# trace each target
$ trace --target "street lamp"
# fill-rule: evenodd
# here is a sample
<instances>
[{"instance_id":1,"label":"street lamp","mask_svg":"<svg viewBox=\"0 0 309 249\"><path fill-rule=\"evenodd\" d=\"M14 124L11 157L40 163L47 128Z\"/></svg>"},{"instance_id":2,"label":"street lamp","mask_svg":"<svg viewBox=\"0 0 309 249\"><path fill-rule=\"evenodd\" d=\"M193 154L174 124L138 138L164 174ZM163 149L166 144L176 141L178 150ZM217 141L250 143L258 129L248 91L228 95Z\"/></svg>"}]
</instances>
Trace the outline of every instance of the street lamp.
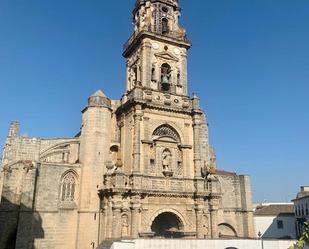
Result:
<instances>
[{"instance_id":1,"label":"street lamp","mask_svg":"<svg viewBox=\"0 0 309 249\"><path fill-rule=\"evenodd\" d=\"M264 249L264 247L262 235L261 231L259 231L258 234L258 236L261 240L261 248Z\"/></svg>"}]
</instances>

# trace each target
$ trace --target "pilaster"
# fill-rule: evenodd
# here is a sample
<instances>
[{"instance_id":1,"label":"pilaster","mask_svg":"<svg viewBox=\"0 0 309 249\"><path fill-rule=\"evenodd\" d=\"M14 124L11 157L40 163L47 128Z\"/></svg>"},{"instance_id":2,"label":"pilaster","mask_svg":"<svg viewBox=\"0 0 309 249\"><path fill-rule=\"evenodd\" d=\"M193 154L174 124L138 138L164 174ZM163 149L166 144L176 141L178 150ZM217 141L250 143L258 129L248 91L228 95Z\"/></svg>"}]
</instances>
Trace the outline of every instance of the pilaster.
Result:
<instances>
[{"instance_id":1,"label":"pilaster","mask_svg":"<svg viewBox=\"0 0 309 249\"><path fill-rule=\"evenodd\" d=\"M140 197L136 196L134 196L132 201L131 204L131 237L134 238L138 238L139 236L140 220L140 214L141 206Z\"/></svg>"},{"instance_id":2,"label":"pilaster","mask_svg":"<svg viewBox=\"0 0 309 249\"><path fill-rule=\"evenodd\" d=\"M136 108L134 116L134 128L133 147L133 173L140 173L140 161L141 151L141 122L143 114L142 113L141 106L136 106Z\"/></svg>"},{"instance_id":3,"label":"pilaster","mask_svg":"<svg viewBox=\"0 0 309 249\"><path fill-rule=\"evenodd\" d=\"M121 238L121 211L122 205L121 201L118 200L113 203L113 220L112 233L112 237L115 238Z\"/></svg>"},{"instance_id":4,"label":"pilaster","mask_svg":"<svg viewBox=\"0 0 309 249\"><path fill-rule=\"evenodd\" d=\"M195 178L201 178L201 164L200 145L200 133L201 123L199 117L195 115L194 117L193 124L194 142L194 164Z\"/></svg>"},{"instance_id":5,"label":"pilaster","mask_svg":"<svg viewBox=\"0 0 309 249\"><path fill-rule=\"evenodd\" d=\"M142 73L141 71L142 79L142 83L145 87L150 88L151 78L151 44L150 42L146 40L143 44L142 47Z\"/></svg>"},{"instance_id":6,"label":"pilaster","mask_svg":"<svg viewBox=\"0 0 309 249\"><path fill-rule=\"evenodd\" d=\"M197 238L200 239L204 238L203 225L203 211L204 209L203 200L198 200L196 204L195 210L196 214L196 230Z\"/></svg>"},{"instance_id":7,"label":"pilaster","mask_svg":"<svg viewBox=\"0 0 309 249\"><path fill-rule=\"evenodd\" d=\"M209 204L210 209L211 227L211 237L212 239L216 239L219 238L218 227L218 218L219 200L216 198L214 198L210 200L210 206Z\"/></svg>"}]
</instances>

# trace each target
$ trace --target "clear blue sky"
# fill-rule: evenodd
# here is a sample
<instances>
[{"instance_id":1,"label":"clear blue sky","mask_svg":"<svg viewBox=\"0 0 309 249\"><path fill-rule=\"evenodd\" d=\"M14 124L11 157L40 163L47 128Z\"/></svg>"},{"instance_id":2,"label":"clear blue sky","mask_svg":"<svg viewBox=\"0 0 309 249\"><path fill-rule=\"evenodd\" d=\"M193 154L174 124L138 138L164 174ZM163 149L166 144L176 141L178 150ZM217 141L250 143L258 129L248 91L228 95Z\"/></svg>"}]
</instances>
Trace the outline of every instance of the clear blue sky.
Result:
<instances>
[{"instance_id":1,"label":"clear blue sky","mask_svg":"<svg viewBox=\"0 0 309 249\"><path fill-rule=\"evenodd\" d=\"M255 201L289 201L294 197L300 185L309 185L309 134L309 0L182 0L183 13L182 24L187 28L189 37L193 43L189 58L189 77L190 91L198 92L210 124L210 139L216 150L219 168L251 175ZM88 96L97 89L101 89L112 98L117 99L123 94L125 83L125 61L121 56L123 44L131 33L131 11L135 0L108 1L104 0L55 0L51 1L33 0L0 0L0 143L4 144L5 137L11 120L20 120L22 133L30 136L49 137L73 136L79 131L81 120L80 110L85 106Z\"/></svg>"}]
</instances>

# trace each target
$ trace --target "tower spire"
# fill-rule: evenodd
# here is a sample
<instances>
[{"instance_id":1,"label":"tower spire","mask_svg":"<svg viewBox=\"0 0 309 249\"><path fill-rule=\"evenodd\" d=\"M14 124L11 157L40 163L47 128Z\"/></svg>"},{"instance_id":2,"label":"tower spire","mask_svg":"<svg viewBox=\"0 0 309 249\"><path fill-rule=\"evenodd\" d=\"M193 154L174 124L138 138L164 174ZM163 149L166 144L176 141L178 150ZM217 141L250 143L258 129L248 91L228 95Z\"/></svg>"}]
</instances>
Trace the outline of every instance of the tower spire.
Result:
<instances>
[{"instance_id":1,"label":"tower spire","mask_svg":"<svg viewBox=\"0 0 309 249\"><path fill-rule=\"evenodd\" d=\"M137 87L166 92L181 95L187 95L187 50L192 46L186 35L186 30L179 25L179 20L181 13L178 0L137 0L133 13L134 32L125 45L123 55L127 60L127 91L131 91Z\"/></svg>"}]
</instances>

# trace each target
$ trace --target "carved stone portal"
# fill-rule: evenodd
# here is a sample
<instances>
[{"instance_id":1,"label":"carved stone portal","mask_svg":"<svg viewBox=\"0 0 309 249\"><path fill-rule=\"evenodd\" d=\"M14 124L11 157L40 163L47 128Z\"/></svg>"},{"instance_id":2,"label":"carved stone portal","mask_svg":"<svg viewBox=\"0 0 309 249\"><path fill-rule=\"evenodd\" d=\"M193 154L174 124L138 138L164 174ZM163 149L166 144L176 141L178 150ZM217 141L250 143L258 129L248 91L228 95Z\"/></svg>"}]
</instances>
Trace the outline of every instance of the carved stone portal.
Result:
<instances>
[{"instance_id":1,"label":"carved stone portal","mask_svg":"<svg viewBox=\"0 0 309 249\"><path fill-rule=\"evenodd\" d=\"M156 217L152 224L151 229L154 234L155 237L164 238L179 238L183 237L183 225L181 220L178 216L173 213L169 212L164 212L166 213L162 213Z\"/></svg>"}]
</instances>

